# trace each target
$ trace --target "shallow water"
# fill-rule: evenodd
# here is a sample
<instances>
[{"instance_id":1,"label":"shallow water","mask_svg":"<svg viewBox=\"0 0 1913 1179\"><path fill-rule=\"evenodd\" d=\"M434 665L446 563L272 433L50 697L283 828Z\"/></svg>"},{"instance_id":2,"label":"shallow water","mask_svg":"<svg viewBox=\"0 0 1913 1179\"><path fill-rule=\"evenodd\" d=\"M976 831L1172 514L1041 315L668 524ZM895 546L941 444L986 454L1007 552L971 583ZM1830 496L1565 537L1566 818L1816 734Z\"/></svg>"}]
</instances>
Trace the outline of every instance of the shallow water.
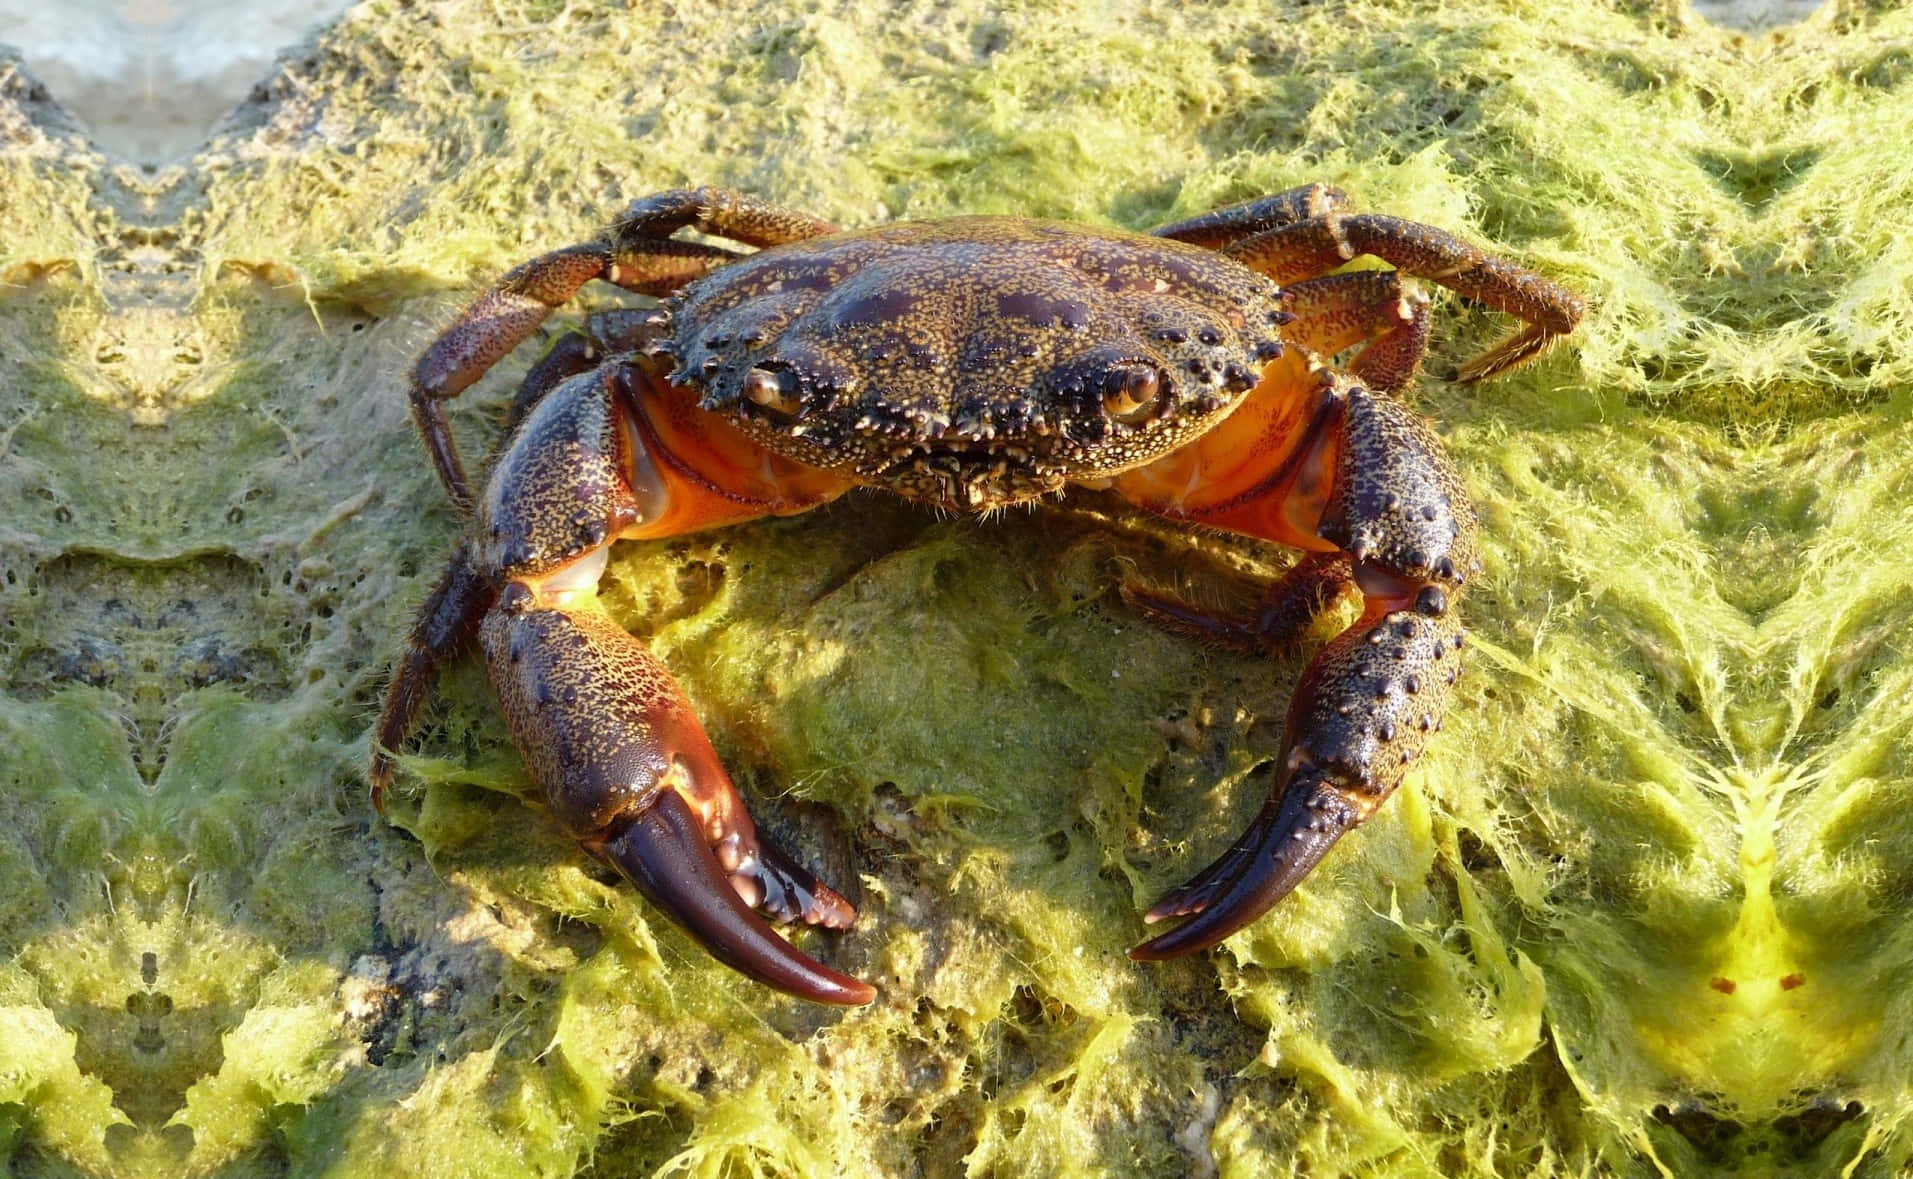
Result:
<instances>
[{"instance_id":1,"label":"shallow water","mask_svg":"<svg viewBox=\"0 0 1913 1179\"><path fill-rule=\"evenodd\" d=\"M276 55L344 12L351 0L103 0L0 0L0 41L19 49L27 69L90 129L97 144L109 154L138 163L157 164L181 159L207 138L209 130L266 75Z\"/></svg>"},{"instance_id":2,"label":"shallow water","mask_svg":"<svg viewBox=\"0 0 1913 1179\"><path fill-rule=\"evenodd\" d=\"M144 165L181 160L206 139L212 127L265 77L275 57L350 8L351 0L71 0L53 6L42 0L0 0L0 42L19 48L27 68L90 129L98 145L109 154ZM1807 18L1818 6L1818 0L1691 0L1696 15L1718 24L1756 32Z\"/></svg>"}]
</instances>

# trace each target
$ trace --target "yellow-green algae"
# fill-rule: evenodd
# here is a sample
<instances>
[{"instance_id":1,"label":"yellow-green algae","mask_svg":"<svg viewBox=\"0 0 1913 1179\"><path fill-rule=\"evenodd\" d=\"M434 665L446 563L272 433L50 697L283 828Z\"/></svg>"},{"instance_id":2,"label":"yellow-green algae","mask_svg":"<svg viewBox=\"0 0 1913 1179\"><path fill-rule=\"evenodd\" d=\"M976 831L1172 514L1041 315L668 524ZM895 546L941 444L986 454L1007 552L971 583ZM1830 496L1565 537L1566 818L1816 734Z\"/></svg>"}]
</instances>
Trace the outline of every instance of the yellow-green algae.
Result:
<instances>
[{"instance_id":1,"label":"yellow-green algae","mask_svg":"<svg viewBox=\"0 0 1913 1179\"><path fill-rule=\"evenodd\" d=\"M8 677L0 704L0 1156L15 1175L628 1175L1899 1174L1913 1152L1908 726L1913 352L1913 14L1849 3L1757 39L1711 28L1673 4L1025 5L594 5L546 0L361 5L276 76L189 167L156 175L109 166L13 70L0 65L0 647ZM407 426L399 374L465 294L523 256L588 235L629 196L693 181L743 186L853 224L958 210L1024 212L1140 226L1314 178L1344 184L1367 205L1460 230L1587 292L1594 311L1571 345L1528 373L1472 390L1441 378L1503 325L1443 298L1438 355L1415 400L1438 421L1482 508L1489 574L1467 600L1474 666L1439 744L1396 799L1272 915L1206 958L1147 968L1125 960L1146 903L1216 855L1258 804L1297 661L1225 659L1137 623L1111 596L1126 572L1230 602L1280 554L1161 526L1093 494L979 524L861 495L809 516L617 551L604 600L678 670L766 822L861 905L857 930L803 943L882 988L875 1006L846 1014L790 1003L721 969L560 837L534 808L476 666L455 669L386 825L369 815L358 773L384 663L457 528ZM525 356L466 397L459 427L480 448Z\"/></svg>"}]
</instances>

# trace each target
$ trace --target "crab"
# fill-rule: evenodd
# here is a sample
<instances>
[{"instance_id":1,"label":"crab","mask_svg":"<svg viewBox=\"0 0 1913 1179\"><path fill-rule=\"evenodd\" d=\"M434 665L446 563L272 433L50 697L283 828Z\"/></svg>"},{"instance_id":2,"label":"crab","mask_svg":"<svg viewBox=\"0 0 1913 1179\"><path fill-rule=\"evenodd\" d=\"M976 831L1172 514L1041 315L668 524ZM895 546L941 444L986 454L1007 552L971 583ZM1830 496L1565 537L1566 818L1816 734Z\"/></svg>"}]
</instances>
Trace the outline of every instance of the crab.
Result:
<instances>
[{"instance_id":1,"label":"crab","mask_svg":"<svg viewBox=\"0 0 1913 1179\"><path fill-rule=\"evenodd\" d=\"M1570 290L1426 224L1353 211L1341 190L1312 184L1143 232L998 216L893 223L849 231L751 195L709 188L665 192L633 202L602 237L526 261L478 297L422 354L411 373L411 409L440 482L472 524L419 612L385 693L368 777L378 807L441 665L480 647L509 729L558 824L638 888L720 961L780 991L825 1004L863 1005L876 991L793 947L764 918L844 929L854 907L758 831L689 702L649 648L591 606L611 545L802 512L869 485L945 510L986 513L1081 486L1108 489L1143 511L1302 550L1250 617L1225 617L1155 591L1125 585L1121 595L1148 618L1227 649L1282 652L1338 601L1359 596L1359 617L1311 658L1290 697L1275 784L1259 815L1225 853L1144 915L1182 923L1129 951L1146 962L1197 953L1245 927L1297 886L1342 836L1377 811L1439 728L1462 665L1458 601L1479 570L1476 515L1432 428L1396 396L1415 376L1428 341L1429 303L1417 276L1516 317L1521 326L1457 371L1468 382L1526 364L1575 327L1584 306ZM599 313L559 339L524 379L482 488L465 473L445 407L593 279L660 300L655 307Z\"/></svg>"}]
</instances>

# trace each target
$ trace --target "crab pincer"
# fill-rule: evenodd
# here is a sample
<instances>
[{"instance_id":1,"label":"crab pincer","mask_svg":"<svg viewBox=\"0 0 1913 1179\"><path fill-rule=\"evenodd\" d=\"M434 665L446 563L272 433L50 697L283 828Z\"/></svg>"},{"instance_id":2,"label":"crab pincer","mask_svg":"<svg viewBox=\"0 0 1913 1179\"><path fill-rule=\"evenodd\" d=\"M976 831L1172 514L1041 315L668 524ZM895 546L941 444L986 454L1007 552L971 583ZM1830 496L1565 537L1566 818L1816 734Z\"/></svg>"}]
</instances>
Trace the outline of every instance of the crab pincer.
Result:
<instances>
[{"instance_id":1,"label":"crab pincer","mask_svg":"<svg viewBox=\"0 0 1913 1179\"><path fill-rule=\"evenodd\" d=\"M475 643L482 650L509 729L555 820L588 851L615 868L716 958L759 982L804 999L843 1006L868 1003L875 989L798 951L759 915L840 929L853 923L856 909L759 832L676 680L646 647L598 611L592 601L614 540L684 530L730 513L761 514L835 494L837 483L799 477L753 501L748 480L723 495L665 460L665 440L696 434L721 453L723 426L676 419L683 405L647 397L654 389L642 366L614 374L596 367L603 343L562 346L533 370L514 407L511 431L472 506L474 527L421 611L385 697L370 777L377 802L438 667ZM649 321L613 320L622 343L642 342ZM427 359L455 370L472 362L448 344ZM475 330L464 346L475 352L499 346Z\"/></svg>"},{"instance_id":2,"label":"crab pincer","mask_svg":"<svg viewBox=\"0 0 1913 1179\"><path fill-rule=\"evenodd\" d=\"M508 725L556 819L586 849L613 866L720 961L778 990L817 1002L856 1006L874 998L873 988L805 956L771 928L756 909L778 918L843 930L855 920L855 908L759 834L702 727L670 673L643 645L596 611L540 608L529 591L508 591L481 626L480 639Z\"/></svg>"},{"instance_id":3,"label":"crab pincer","mask_svg":"<svg viewBox=\"0 0 1913 1179\"><path fill-rule=\"evenodd\" d=\"M1146 507L1315 550L1272 594L1260 617L1304 623L1308 614L1280 608L1283 593L1304 593L1318 609L1335 600L1321 585L1344 577L1363 597L1363 615L1308 662L1290 699L1276 785L1260 814L1223 855L1146 912L1148 922L1188 916L1186 923L1130 950L1135 960L1165 960L1212 946L1257 918L1298 885L1344 834L1367 819L1396 788L1440 724L1461 669L1463 631L1453 606L1477 570L1475 511L1431 428L1403 405L1330 372L1321 372L1313 396L1296 400L1296 416L1267 418L1257 442L1274 457L1272 474L1250 469L1253 492L1169 505L1150 495L1164 471L1129 481ZM1138 605L1190 630L1193 608L1144 595ZM1211 631L1241 634L1247 624L1211 624ZM1293 635L1264 635L1264 647L1279 647Z\"/></svg>"},{"instance_id":4,"label":"crab pincer","mask_svg":"<svg viewBox=\"0 0 1913 1179\"><path fill-rule=\"evenodd\" d=\"M1326 647L1304 673L1289 710L1278 782L1258 816L1221 857L1156 903L1144 916L1151 923L1184 916L1191 920L1129 951L1134 960L1162 961L1211 947L1256 919L1295 888L1343 835L1370 817L1393 790L1435 730L1459 672L1462 630L1452 615L1429 617L1410 610L1391 612L1366 629L1356 626Z\"/></svg>"}]
</instances>

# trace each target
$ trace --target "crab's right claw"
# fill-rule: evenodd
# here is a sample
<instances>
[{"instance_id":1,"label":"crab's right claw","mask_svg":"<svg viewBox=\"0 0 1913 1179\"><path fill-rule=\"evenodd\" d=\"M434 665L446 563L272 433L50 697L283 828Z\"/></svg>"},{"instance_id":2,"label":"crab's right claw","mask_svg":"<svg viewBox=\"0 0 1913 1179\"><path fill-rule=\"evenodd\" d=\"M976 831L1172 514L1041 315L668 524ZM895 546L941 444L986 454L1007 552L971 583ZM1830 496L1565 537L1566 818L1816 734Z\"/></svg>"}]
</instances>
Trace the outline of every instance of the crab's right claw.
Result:
<instances>
[{"instance_id":1,"label":"crab's right claw","mask_svg":"<svg viewBox=\"0 0 1913 1179\"><path fill-rule=\"evenodd\" d=\"M652 805L604 842L599 852L718 960L747 976L783 992L815 1002L851 1006L869 1003L875 996L872 986L822 965L791 946L741 899L711 848L684 797L672 789L659 790Z\"/></svg>"},{"instance_id":2,"label":"crab's right claw","mask_svg":"<svg viewBox=\"0 0 1913 1179\"><path fill-rule=\"evenodd\" d=\"M670 674L645 646L601 614L535 606L508 591L479 632L492 679L514 737L556 818L588 849L615 867L716 958L753 979L802 999L840 1005L861 1005L875 998L873 987L812 960L785 940L753 909L760 908L778 918L845 929L856 917L850 903L760 836L694 713Z\"/></svg>"}]
</instances>

